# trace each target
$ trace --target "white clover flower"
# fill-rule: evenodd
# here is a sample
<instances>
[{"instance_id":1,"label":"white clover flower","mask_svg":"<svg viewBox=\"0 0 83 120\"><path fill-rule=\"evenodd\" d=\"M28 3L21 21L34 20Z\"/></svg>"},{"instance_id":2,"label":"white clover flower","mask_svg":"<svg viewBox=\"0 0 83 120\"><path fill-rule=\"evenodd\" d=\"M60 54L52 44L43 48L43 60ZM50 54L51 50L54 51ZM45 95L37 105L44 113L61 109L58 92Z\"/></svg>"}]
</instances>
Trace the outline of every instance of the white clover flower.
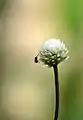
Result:
<instances>
[{"instance_id":1,"label":"white clover flower","mask_svg":"<svg viewBox=\"0 0 83 120\"><path fill-rule=\"evenodd\" d=\"M53 67L55 79L55 97L56 95L55 99L56 97L55 103L56 101L55 109L54 120L57 120L58 119L59 105L59 87L58 72L58 64L62 61L68 58L68 50L64 43L58 39L53 38L49 38L51 39L46 40L41 47L41 48L38 54L35 58L34 61L35 59L35 63L41 62L44 63L44 64L50 66L48 67Z\"/></svg>"},{"instance_id":2,"label":"white clover flower","mask_svg":"<svg viewBox=\"0 0 83 120\"><path fill-rule=\"evenodd\" d=\"M51 39L46 40L41 47L41 48L38 55L38 61L45 63L44 64L49 66L50 67L51 67L58 64L62 61L68 58L68 50L64 43L58 39L53 38L49 38Z\"/></svg>"}]
</instances>

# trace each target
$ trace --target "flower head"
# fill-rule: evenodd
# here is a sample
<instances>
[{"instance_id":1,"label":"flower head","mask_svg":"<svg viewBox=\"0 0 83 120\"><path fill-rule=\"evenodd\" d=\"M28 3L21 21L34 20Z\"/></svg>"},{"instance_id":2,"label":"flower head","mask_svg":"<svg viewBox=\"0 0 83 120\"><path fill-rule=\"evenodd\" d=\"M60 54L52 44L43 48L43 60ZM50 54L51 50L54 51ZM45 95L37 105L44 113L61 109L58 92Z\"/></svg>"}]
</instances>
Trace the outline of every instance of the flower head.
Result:
<instances>
[{"instance_id":1,"label":"flower head","mask_svg":"<svg viewBox=\"0 0 83 120\"><path fill-rule=\"evenodd\" d=\"M41 48L38 55L38 61L42 62L46 65L50 66L51 67L58 64L62 61L68 58L68 50L64 43L58 39L53 38L49 38L51 39L46 40L41 47Z\"/></svg>"}]
</instances>

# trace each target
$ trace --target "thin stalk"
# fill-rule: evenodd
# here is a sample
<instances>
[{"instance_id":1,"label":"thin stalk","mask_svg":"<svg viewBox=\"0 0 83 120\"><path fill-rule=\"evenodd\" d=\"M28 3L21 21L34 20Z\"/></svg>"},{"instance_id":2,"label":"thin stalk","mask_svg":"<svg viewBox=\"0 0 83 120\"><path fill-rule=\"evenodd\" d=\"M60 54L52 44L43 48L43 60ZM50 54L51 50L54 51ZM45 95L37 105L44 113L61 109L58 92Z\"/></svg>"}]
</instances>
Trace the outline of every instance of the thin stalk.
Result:
<instances>
[{"instance_id":1,"label":"thin stalk","mask_svg":"<svg viewBox=\"0 0 83 120\"><path fill-rule=\"evenodd\" d=\"M59 87L58 74L58 66L56 65L54 66L53 67L55 80L55 94L56 92L55 96L56 102L55 107L56 105L55 111L54 120L57 120L58 118L59 105Z\"/></svg>"}]
</instances>

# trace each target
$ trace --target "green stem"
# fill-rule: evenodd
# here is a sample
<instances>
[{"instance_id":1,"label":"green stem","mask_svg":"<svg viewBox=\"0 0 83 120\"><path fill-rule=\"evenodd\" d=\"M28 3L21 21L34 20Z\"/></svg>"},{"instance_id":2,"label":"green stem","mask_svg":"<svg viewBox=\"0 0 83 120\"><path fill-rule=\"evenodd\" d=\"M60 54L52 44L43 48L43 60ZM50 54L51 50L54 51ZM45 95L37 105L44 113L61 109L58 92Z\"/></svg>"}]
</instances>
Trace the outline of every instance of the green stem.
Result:
<instances>
[{"instance_id":1,"label":"green stem","mask_svg":"<svg viewBox=\"0 0 83 120\"><path fill-rule=\"evenodd\" d=\"M55 79L55 89L56 97L55 95L56 99L55 97L56 101L56 106L54 119L55 120L59 119L58 118L59 105L59 88L58 75L58 66L56 64L54 67L53 65Z\"/></svg>"}]
</instances>

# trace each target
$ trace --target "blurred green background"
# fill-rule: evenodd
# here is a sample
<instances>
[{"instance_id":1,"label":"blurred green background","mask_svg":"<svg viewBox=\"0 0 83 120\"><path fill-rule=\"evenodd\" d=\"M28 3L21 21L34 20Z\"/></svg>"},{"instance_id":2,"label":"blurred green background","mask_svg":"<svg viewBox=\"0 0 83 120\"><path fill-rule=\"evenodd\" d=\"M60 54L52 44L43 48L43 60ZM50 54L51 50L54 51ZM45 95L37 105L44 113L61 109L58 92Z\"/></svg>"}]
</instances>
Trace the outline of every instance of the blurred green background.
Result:
<instances>
[{"instance_id":1,"label":"blurred green background","mask_svg":"<svg viewBox=\"0 0 83 120\"><path fill-rule=\"evenodd\" d=\"M64 62L59 65L59 72L60 94L60 103L59 116L59 120L83 120L83 62L83 53L82 55L83 49L83 0L11 0L0 0L0 120L53 120L54 108L54 84L53 73L52 69L47 68L39 64L34 64L34 57L37 55L41 45L45 39L52 37L58 38L64 41L67 46L69 50L70 59Z\"/></svg>"}]
</instances>

